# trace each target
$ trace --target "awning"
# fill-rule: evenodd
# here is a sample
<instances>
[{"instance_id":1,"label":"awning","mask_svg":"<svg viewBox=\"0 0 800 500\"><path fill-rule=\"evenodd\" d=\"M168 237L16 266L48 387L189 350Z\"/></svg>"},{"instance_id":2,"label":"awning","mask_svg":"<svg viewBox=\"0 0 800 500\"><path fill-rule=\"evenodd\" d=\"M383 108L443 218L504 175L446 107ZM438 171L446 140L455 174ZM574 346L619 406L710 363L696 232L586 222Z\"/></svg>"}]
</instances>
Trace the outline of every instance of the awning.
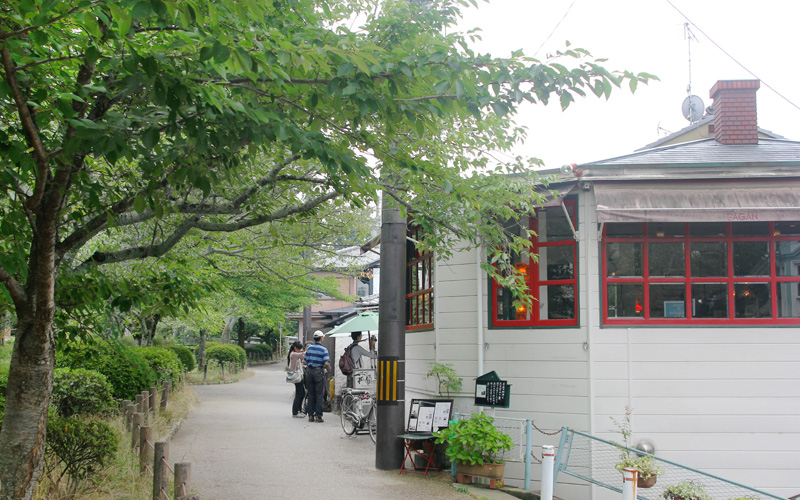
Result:
<instances>
[{"instance_id":1,"label":"awning","mask_svg":"<svg viewBox=\"0 0 800 500\"><path fill-rule=\"evenodd\" d=\"M536 192L544 197L545 201L539 205L546 208L551 207L556 207L560 206L564 198L576 189L577 184L575 181L570 183L556 186L542 187L536 189Z\"/></svg>"},{"instance_id":2,"label":"awning","mask_svg":"<svg viewBox=\"0 0 800 500\"><path fill-rule=\"evenodd\" d=\"M594 183L593 187L597 206L597 222L694 222L791 221L800 220L800 183L792 181L772 181L765 182L753 181L731 182L654 182Z\"/></svg>"}]
</instances>

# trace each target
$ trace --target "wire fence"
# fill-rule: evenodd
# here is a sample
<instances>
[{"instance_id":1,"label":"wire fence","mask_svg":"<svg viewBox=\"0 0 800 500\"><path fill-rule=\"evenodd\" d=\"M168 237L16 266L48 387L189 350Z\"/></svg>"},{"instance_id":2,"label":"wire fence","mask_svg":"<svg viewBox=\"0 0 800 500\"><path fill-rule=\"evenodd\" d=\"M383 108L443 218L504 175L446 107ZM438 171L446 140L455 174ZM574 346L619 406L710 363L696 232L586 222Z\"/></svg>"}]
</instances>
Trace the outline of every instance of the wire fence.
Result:
<instances>
[{"instance_id":1,"label":"wire fence","mask_svg":"<svg viewBox=\"0 0 800 500\"><path fill-rule=\"evenodd\" d=\"M635 457L648 456L657 465L661 472L657 477L655 485L645 488L641 481L636 491L638 500L653 500L666 498L664 494L668 487L682 484L685 490L692 489L695 493L695 500L746 500L770 499L783 500L782 498L726 479L678 464L674 462L564 427L556 461L554 484L557 480L560 472L618 492L622 492L622 473L615 468L624 456ZM677 500L682 496L675 494L672 500Z\"/></svg>"},{"instance_id":2,"label":"wire fence","mask_svg":"<svg viewBox=\"0 0 800 500\"><path fill-rule=\"evenodd\" d=\"M549 430L538 427L532 419L526 419L502 417L493 417L495 427L510 436L513 442L512 449L504 453L501 457L504 461L511 462L519 462L526 463L526 456L529 456L534 463L541 463L540 453L538 454L533 450L540 450L544 443L538 442L537 436L543 435L548 436L555 436L563 431L560 429ZM469 415L454 413L455 418L459 420L469 419ZM529 441L528 436L529 431L531 435Z\"/></svg>"}]
</instances>

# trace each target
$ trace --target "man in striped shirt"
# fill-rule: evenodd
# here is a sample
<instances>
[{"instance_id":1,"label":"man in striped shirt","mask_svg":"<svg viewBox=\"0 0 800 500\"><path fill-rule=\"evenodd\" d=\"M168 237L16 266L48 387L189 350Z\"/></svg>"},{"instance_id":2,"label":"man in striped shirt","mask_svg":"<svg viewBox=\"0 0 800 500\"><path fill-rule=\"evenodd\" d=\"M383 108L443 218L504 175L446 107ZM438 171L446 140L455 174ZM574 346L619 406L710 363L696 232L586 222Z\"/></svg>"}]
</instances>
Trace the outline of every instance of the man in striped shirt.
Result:
<instances>
[{"instance_id":1,"label":"man in striped shirt","mask_svg":"<svg viewBox=\"0 0 800 500\"><path fill-rule=\"evenodd\" d=\"M308 394L308 414L309 422L323 422L324 385L326 380L325 372L332 372L328 350L321 344L324 337L323 331L317 330L313 336L315 343L306 349L305 359L307 368L306 373L306 382Z\"/></svg>"}]
</instances>

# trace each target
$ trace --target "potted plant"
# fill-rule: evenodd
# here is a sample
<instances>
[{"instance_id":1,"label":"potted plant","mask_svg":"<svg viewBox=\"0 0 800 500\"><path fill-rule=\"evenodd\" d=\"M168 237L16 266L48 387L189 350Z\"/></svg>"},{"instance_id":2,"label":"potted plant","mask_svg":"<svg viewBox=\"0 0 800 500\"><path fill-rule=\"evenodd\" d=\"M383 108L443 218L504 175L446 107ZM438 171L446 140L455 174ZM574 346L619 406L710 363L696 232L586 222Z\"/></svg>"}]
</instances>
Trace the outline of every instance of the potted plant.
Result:
<instances>
[{"instance_id":1,"label":"potted plant","mask_svg":"<svg viewBox=\"0 0 800 500\"><path fill-rule=\"evenodd\" d=\"M653 460L652 455L637 453L630 449L629 443L632 432L630 419L633 410L626 406L624 419L620 422L612 417L611 419L623 439L623 444L615 443L620 451L620 461L615 464L615 468L621 473L625 468L634 468L638 470L637 479L637 487L642 488L649 488L655 485L658 477L662 472L655 460Z\"/></svg>"},{"instance_id":2,"label":"potted plant","mask_svg":"<svg viewBox=\"0 0 800 500\"><path fill-rule=\"evenodd\" d=\"M457 463L459 474L478 476L499 479L503 477L505 463L502 459L503 452L510 450L514 445L509 435L497 429L493 423L494 419L483 414L473 414L469 419L451 423L449 427L434 433L437 444L447 443L447 454L449 458Z\"/></svg>"},{"instance_id":3,"label":"potted plant","mask_svg":"<svg viewBox=\"0 0 800 500\"><path fill-rule=\"evenodd\" d=\"M696 483L690 480L686 480L666 487L661 496L666 500L712 500L710 495L704 490L704 485Z\"/></svg>"},{"instance_id":4,"label":"potted plant","mask_svg":"<svg viewBox=\"0 0 800 500\"><path fill-rule=\"evenodd\" d=\"M436 380L438 388L438 395L433 397L440 399L450 399L452 395L457 395L461 392L463 379L459 376L453 365L448 363L430 363L429 370L424 377L427 379L431 378ZM447 444L443 443L435 448L434 457L435 461L440 467L445 468L450 467L450 460L447 454Z\"/></svg>"}]
</instances>

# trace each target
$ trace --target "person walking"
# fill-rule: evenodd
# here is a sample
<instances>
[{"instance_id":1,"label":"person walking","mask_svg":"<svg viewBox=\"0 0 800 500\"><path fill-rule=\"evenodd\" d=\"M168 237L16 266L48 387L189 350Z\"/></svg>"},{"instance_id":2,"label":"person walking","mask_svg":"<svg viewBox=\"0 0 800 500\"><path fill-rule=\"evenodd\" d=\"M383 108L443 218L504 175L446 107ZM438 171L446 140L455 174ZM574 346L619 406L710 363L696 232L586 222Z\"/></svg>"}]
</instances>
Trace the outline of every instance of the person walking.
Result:
<instances>
[{"instance_id":1,"label":"person walking","mask_svg":"<svg viewBox=\"0 0 800 500\"><path fill-rule=\"evenodd\" d=\"M297 371L303 368L305 353L303 350L303 344L299 341L295 341L292 345L289 353L287 357L287 364L289 371ZM301 407L306 393L305 386L306 375L304 371L303 378L300 382L295 383L295 395L292 406L292 415L296 418L302 418L304 415L303 410Z\"/></svg>"},{"instance_id":2,"label":"person walking","mask_svg":"<svg viewBox=\"0 0 800 500\"><path fill-rule=\"evenodd\" d=\"M378 357L375 349L376 341L375 337L370 336L368 346L369 344L369 351L358 344L363 340L363 335L361 331L351 332L352 343L350 347L349 354L353 362L353 366L357 369L362 368L362 357L365 356L374 359ZM351 388L354 386L353 379L353 373L347 375L347 387Z\"/></svg>"},{"instance_id":3,"label":"person walking","mask_svg":"<svg viewBox=\"0 0 800 500\"><path fill-rule=\"evenodd\" d=\"M327 349L321 344L324 337L323 331L317 330L313 336L315 343L306 350L305 357L307 369L306 374L308 397L308 414L309 422L323 422L324 387L326 379L325 372L331 373L330 357Z\"/></svg>"}]
</instances>

